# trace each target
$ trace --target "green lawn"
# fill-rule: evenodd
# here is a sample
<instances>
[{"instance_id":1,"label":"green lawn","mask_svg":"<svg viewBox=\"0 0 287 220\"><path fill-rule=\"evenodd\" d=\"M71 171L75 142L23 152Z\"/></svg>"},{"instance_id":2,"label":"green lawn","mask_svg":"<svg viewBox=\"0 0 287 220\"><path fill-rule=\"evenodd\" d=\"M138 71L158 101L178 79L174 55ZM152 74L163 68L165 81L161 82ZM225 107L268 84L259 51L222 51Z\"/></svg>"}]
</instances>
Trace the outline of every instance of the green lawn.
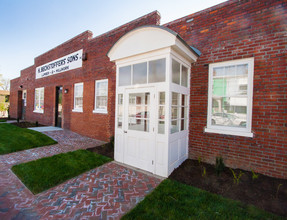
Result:
<instances>
[{"instance_id":1,"label":"green lawn","mask_svg":"<svg viewBox=\"0 0 287 220\"><path fill-rule=\"evenodd\" d=\"M6 122L8 120L4 119L0 119L0 122Z\"/></svg>"},{"instance_id":2,"label":"green lawn","mask_svg":"<svg viewBox=\"0 0 287 220\"><path fill-rule=\"evenodd\" d=\"M246 205L238 201L231 200L215 194L171 180L165 180L149 195L132 210L121 219L178 219L176 220L185 219L257 219L281 219L279 217L259 209L254 206Z\"/></svg>"},{"instance_id":3,"label":"green lawn","mask_svg":"<svg viewBox=\"0 0 287 220\"><path fill-rule=\"evenodd\" d=\"M48 157L25 163L13 166L12 170L30 190L35 194L41 192L57 185L65 181L82 173L91 169L99 166L112 160L113 159L85 150L77 150L77 151L59 154L51 157Z\"/></svg>"},{"instance_id":4,"label":"green lawn","mask_svg":"<svg viewBox=\"0 0 287 220\"><path fill-rule=\"evenodd\" d=\"M57 142L49 137L39 132L37 132L32 130L21 128L18 127L13 125L4 123L5 124L0 124L0 155L24 150L41 146L51 145L52 144L56 144Z\"/></svg>"}]
</instances>

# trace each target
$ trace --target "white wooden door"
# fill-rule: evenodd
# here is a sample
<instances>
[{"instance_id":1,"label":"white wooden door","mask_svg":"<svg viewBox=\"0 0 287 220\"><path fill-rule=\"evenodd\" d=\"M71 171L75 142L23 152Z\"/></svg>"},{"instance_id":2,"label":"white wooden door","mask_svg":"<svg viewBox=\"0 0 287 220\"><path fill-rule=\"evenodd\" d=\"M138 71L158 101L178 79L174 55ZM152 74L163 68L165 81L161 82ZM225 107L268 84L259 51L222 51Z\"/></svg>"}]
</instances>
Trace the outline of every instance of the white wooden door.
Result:
<instances>
[{"instance_id":1,"label":"white wooden door","mask_svg":"<svg viewBox=\"0 0 287 220\"><path fill-rule=\"evenodd\" d=\"M155 143L155 101L155 97L154 88L150 87L148 88L126 89L125 96L125 102L124 115L125 119L124 132L124 163L132 166L154 173Z\"/></svg>"}]
</instances>

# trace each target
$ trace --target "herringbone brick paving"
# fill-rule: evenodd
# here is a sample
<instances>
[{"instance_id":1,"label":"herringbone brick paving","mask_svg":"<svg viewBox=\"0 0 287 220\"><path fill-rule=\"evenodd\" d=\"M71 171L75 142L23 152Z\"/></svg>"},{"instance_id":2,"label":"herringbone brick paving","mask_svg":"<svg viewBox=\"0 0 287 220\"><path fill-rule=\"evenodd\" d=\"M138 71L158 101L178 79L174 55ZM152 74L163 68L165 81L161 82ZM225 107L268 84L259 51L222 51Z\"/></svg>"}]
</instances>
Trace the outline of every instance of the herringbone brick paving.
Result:
<instances>
[{"instance_id":1,"label":"herringbone brick paving","mask_svg":"<svg viewBox=\"0 0 287 220\"><path fill-rule=\"evenodd\" d=\"M72 179L51 189L36 195L32 194L13 173L10 168L15 164L17 164L64 152L91 147L101 144L99 141L84 137L69 131L44 132L59 142L58 144L14 153L0 156L0 219L118 219L125 213L132 208L159 184L160 180L156 178L117 164L113 162L101 166Z\"/></svg>"}]
</instances>

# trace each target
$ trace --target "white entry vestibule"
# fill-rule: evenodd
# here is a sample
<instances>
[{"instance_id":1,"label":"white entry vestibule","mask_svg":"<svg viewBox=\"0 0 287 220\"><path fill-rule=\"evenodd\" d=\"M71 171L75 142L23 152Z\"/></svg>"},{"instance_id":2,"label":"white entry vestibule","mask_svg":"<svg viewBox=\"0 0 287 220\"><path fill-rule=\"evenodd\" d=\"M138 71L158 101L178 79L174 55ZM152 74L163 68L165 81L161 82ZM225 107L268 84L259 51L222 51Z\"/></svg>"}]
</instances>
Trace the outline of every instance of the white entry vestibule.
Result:
<instances>
[{"instance_id":1,"label":"white entry vestibule","mask_svg":"<svg viewBox=\"0 0 287 220\"><path fill-rule=\"evenodd\" d=\"M111 49L108 54L110 60L115 62L117 67L116 86L115 145L115 160L150 172L161 176L166 177L188 157L189 96L190 70L191 63L196 61L199 55L199 51L187 45L178 34L166 28L159 26L143 26L129 32L119 39Z\"/></svg>"}]
</instances>

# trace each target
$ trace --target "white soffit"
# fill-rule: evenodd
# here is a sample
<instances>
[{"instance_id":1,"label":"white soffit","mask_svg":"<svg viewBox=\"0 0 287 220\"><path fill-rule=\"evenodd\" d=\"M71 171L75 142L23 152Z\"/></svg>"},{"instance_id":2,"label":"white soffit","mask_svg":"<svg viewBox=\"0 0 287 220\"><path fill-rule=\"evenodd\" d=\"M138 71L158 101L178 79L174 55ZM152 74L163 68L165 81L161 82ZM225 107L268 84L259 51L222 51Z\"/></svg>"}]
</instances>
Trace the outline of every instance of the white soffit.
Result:
<instances>
[{"instance_id":1,"label":"white soffit","mask_svg":"<svg viewBox=\"0 0 287 220\"><path fill-rule=\"evenodd\" d=\"M171 47L181 54L185 57L192 62L195 62L198 56L176 33L166 28L159 26L144 26L135 29L129 32L119 39L113 46L110 50L107 55L111 61L114 61L133 56L153 51L169 47Z\"/></svg>"}]
</instances>

